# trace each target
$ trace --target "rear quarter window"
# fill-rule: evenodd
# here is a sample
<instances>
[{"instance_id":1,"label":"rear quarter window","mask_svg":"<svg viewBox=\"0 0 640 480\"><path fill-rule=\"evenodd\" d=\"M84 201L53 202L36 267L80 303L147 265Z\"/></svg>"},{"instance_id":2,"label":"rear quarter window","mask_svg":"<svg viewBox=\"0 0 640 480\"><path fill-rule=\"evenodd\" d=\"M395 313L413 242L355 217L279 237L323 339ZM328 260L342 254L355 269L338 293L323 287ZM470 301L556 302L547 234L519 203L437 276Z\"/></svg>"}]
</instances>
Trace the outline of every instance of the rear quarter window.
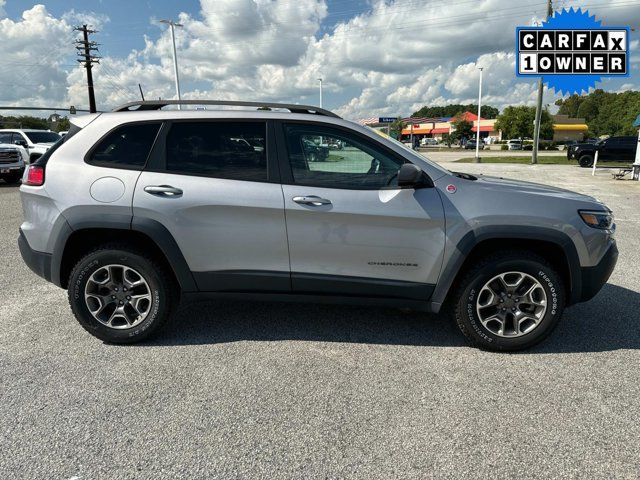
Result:
<instances>
[{"instance_id":1,"label":"rear quarter window","mask_svg":"<svg viewBox=\"0 0 640 480\"><path fill-rule=\"evenodd\" d=\"M115 168L140 169L144 167L162 122L153 122L151 123L139 123L122 125L111 131L98 142L88 155L87 162L94 165Z\"/></svg>"}]
</instances>

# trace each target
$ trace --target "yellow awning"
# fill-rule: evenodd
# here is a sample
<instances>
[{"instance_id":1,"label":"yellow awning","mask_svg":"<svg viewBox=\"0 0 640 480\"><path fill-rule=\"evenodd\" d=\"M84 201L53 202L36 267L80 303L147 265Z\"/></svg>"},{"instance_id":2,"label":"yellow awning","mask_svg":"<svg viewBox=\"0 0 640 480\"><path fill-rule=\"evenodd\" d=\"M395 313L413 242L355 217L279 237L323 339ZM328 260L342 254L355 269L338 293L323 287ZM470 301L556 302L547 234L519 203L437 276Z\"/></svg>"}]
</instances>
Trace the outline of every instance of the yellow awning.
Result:
<instances>
[{"instance_id":1,"label":"yellow awning","mask_svg":"<svg viewBox=\"0 0 640 480\"><path fill-rule=\"evenodd\" d=\"M560 131L587 131L589 127L585 124L553 124L553 130Z\"/></svg>"}]
</instances>

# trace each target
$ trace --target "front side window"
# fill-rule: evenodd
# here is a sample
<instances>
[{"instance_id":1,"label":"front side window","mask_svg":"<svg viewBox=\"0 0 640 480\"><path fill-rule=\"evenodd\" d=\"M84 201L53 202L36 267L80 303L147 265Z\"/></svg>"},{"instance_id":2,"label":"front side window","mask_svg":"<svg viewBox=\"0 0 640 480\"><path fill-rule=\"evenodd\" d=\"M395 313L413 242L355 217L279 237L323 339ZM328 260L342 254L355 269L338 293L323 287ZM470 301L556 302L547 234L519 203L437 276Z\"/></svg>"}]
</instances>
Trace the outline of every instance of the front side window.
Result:
<instances>
[{"instance_id":1,"label":"front side window","mask_svg":"<svg viewBox=\"0 0 640 480\"><path fill-rule=\"evenodd\" d=\"M90 158L90 162L102 166L142 169L146 162L161 124L158 121L153 123L135 124L129 124L116 128L100 141L93 151Z\"/></svg>"},{"instance_id":2,"label":"front side window","mask_svg":"<svg viewBox=\"0 0 640 480\"><path fill-rule=\"evenodd\" d=\"M374 143L349 132L327 126L298 124L288 124L284 126L289 160L295 184L332 188L373 190L388 187L397 187L397 173L404 160L392 155Z\"/></svg>"},{"instance_id":3,"label":"front side window","mask_svg":"<svg viewBox=\"0 0 640 480\"><path fill-rule=\"evenodd\" d=\"M266 124L262 122L178 122L173 124L167 136L166 145L166 170L170 172L227 179L264 182L268 180L266 150Z\"/></svg>"}]
</instances>

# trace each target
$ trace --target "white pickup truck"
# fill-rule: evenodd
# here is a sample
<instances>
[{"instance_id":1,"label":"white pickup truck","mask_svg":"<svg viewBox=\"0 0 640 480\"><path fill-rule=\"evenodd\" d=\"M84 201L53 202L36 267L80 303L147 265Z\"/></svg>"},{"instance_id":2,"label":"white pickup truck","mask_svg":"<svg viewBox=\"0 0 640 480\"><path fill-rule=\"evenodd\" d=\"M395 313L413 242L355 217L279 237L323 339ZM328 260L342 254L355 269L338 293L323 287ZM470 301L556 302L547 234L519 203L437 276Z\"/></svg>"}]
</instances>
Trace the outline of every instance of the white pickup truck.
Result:
<instances>
[{"instance_id":1,"label":"white pickup truck","mask_svg":"<svg viewBox=\"0 0 640 480\"><path fill-rule=\"evenodd\" d=\"M32 163L45 153L51 146L61 138L59 134L47 130L25 129L0 129L0 144L9 144L23 147L28 153L28 162Z\"/></svg>"}]
</instances>

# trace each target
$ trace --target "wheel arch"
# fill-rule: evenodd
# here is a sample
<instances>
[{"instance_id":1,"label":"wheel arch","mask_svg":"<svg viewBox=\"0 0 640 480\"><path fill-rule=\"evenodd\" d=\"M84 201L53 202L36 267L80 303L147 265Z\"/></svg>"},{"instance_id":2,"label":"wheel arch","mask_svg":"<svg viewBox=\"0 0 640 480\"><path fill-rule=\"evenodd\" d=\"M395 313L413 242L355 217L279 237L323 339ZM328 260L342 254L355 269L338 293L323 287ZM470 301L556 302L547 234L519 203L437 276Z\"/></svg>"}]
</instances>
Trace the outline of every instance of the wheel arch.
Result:
<instances>
[{"instance_id":1,"label":"wheel arch","mask_svg":"<svg viewBox=\"0 0 640 480\"><path fill-rule=\"evenodd\" d=\"M80 219L68 222L70 227L57 241L52 257L52 281L57 285L66 289L69 276L72 268L79 259L97 245L106 243L119 242L128 243L151 254L164 265L177 282L183 292L193 292L198 290L187 263L172 235L164 226L155 220L132 218L128 216L108 216L111 218L98 218L94 220Z\"/></svg>"},{"instance_id":2,"label":"wheel arch","mask_svg":"<svg viewBox=\"0 0 640 480\"><path fill-rule=\"evenodd\" d=\"M550 262L556 268L563 279L567 293L567 305L578 302L582 291L579 257L576 249L569 236L562 232L541 227L499 226L501 227L483 227L479 230L470 232L459 241L443 268L440 278L431 299L431 309L437 313L450 298L450 294L455 290L456 283L464 273L476 260L485 255L496 252L514 248L531 251L541 256Z\"/></svg>"}]
</instances>

